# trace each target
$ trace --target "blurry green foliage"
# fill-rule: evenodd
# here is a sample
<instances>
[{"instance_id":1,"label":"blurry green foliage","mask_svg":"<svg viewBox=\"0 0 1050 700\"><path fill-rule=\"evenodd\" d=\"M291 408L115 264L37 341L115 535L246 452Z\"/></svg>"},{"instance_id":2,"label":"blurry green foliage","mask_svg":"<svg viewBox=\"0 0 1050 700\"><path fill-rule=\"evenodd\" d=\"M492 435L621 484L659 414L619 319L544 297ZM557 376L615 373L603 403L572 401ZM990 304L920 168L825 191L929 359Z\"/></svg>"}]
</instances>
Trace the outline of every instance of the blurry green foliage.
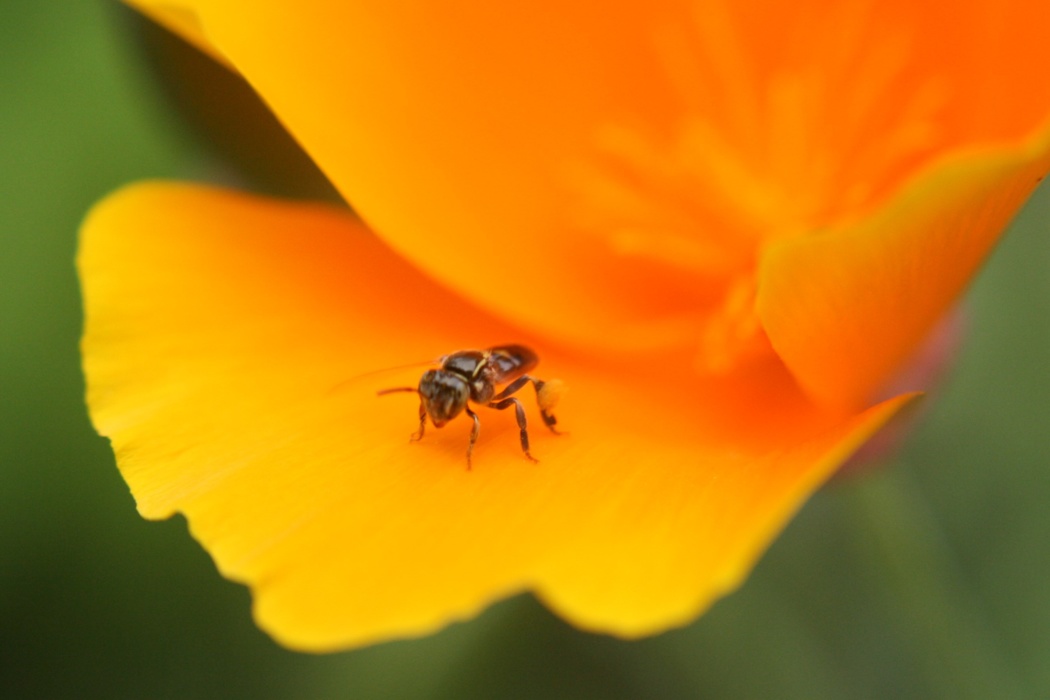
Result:
<instances>
[{"instance_id":1,"label":"blurry green foliage","mask_svg":"<svg viewBox=\"0 0 1050 700\"><path fill-rule=\"evenodd\" d=\"M525 596L500 604L476 620L428 638L323 657L283 651L251 624L247 592L221 578L179 519L153 524L140 520L104 441L94 434L85 415L77 349L81 313L73 264L77 224L93 201L125 182L152 177L214 178L213 159L185 132L138 51L127 9L103 0L50 3L8 0L0 5L0 550L0 697L9 698L634 698L995 698L1050 697L1050 559L1045 542L1050 528L1050 401L1050 192L1040 191L1018 221L971 295L973 333L955 376L896 465L874 476L842 480L819 493L769 552L745 587L690 627L636 643L578 633Z\"/></svg>"}]
</instances>

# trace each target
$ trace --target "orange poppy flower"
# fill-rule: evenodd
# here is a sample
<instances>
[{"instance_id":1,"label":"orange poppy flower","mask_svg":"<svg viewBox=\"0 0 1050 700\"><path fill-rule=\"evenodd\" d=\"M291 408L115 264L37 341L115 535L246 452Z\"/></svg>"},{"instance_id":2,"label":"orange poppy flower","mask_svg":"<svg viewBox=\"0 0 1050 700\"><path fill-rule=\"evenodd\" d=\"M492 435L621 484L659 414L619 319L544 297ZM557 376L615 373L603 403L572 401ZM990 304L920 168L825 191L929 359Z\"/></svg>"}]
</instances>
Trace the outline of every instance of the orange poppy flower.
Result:
<instances>
[{"instance_id":1,"label":"orange poppy flower","mask_svg":"<svg viewBox=\"0 0 1050 700\"><path fill-rule=\"evenodd\" d=\"M875 403L880 392L959 294L1050 163L1050 87L1036 77L1049 31L1038 3L976 2L965 5L857 2L433 3L254 2L143 0L135 3L244 75L371 227L331 207L278 202L206 187L161 183L131 186L99 204L85 223L79 262L86 304L84 351L90 411L147 518L183 514L224 575L251 586L258 623L290 647L323 651L427 632L516 592L529 591L582 628L631 637L685 624L740 581L794 510L909 397ZM417 404L410 394L376 397L376 390L417 381L421 370L374 372L460 349L522 341L541 355L537 376L562 378L571 389L556 412L568 436L544 431L531 396L524 395L537 465L522 458L513 414L478 409L483 423L471 472L464 465L470 420L458 420L412 444Z\"/></svg>"}]
</instances>

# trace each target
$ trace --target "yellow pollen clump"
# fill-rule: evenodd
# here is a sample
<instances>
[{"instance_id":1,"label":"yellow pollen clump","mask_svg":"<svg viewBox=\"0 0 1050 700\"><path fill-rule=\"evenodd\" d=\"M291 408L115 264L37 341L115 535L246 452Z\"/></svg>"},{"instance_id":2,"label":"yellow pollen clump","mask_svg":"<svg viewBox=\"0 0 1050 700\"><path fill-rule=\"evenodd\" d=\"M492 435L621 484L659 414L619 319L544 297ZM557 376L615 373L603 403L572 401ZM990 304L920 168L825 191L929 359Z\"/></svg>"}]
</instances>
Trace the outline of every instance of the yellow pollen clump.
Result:
<instances>
[{"instance_id":1,"label":"yellow pollen clump","mask_svg":"<svg viewBox=\"0 0 1050 700\"><path fill-rule=\"evenodd\" d=\"M544 411L550 411L558 404L561 398L567 390L565 383L561 380L556 378L544 381L543 386L537 391L537 401L540 407Z\"/></svg>"}]
</instances>

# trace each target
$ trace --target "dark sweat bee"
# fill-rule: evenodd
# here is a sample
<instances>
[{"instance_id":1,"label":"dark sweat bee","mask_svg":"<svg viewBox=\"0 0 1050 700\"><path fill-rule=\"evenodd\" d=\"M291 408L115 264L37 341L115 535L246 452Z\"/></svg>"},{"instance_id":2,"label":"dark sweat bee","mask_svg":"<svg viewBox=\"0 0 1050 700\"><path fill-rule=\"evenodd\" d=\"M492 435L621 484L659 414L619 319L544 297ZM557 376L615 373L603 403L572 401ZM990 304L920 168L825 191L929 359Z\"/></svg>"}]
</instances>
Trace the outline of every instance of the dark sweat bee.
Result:
<instances>
[{"instance_id":1,"label":"dark sweat bee","mask_svg":"<svg viewBox=\"0 0 1050 700\"><path fill-rule=\"evenodd\" d=\"M537 354L525 346L513 344L492 347L485 350L462 350L441 357L437 362L441 367L425 371L417 387L396 387L379 391L378 396L399 392L414 392L420 397L419 416L419 430L410 437L414 441L421 440L424 434L428 416L435 427L440 428L464 411L474 421L466 454L468 471L472 466L472 453L480 431L480 420L470 403L498 410L514 407L519 428L521 446L525 457L534 462L538 461L531 455L525 410L520 400L512 395L530 383L534 386L541 416L545 425L556 434L560 434L556 428L557 420L551 412L560 394L561 383L556 380L547 382L526 374L539 363ZM497 392L497 387L507 385Z\"/></svg>"}]
</instances>

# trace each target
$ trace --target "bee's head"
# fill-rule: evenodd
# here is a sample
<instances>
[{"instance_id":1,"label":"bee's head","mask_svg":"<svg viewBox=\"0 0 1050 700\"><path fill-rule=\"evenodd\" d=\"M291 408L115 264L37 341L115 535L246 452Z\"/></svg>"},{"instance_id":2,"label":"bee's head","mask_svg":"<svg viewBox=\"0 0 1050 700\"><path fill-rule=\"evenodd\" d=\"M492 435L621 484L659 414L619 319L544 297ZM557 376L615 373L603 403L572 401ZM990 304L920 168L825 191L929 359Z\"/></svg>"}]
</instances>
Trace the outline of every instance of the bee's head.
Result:
<instances>
[{"instance_id":1,"label":"bee's head","mask_svg":"<svg viewBox=\"0 0 1050 700\"><path fill-rule=\"evenodd\" d=\"M467 401L470 396L470 388L467 380L458 374L439 369L431 369L424 373L420 381L418 390L427 413L430 417L435 427L441 428L445 423L454 418L466 407Z\"/></svg>"}]
</instances>

